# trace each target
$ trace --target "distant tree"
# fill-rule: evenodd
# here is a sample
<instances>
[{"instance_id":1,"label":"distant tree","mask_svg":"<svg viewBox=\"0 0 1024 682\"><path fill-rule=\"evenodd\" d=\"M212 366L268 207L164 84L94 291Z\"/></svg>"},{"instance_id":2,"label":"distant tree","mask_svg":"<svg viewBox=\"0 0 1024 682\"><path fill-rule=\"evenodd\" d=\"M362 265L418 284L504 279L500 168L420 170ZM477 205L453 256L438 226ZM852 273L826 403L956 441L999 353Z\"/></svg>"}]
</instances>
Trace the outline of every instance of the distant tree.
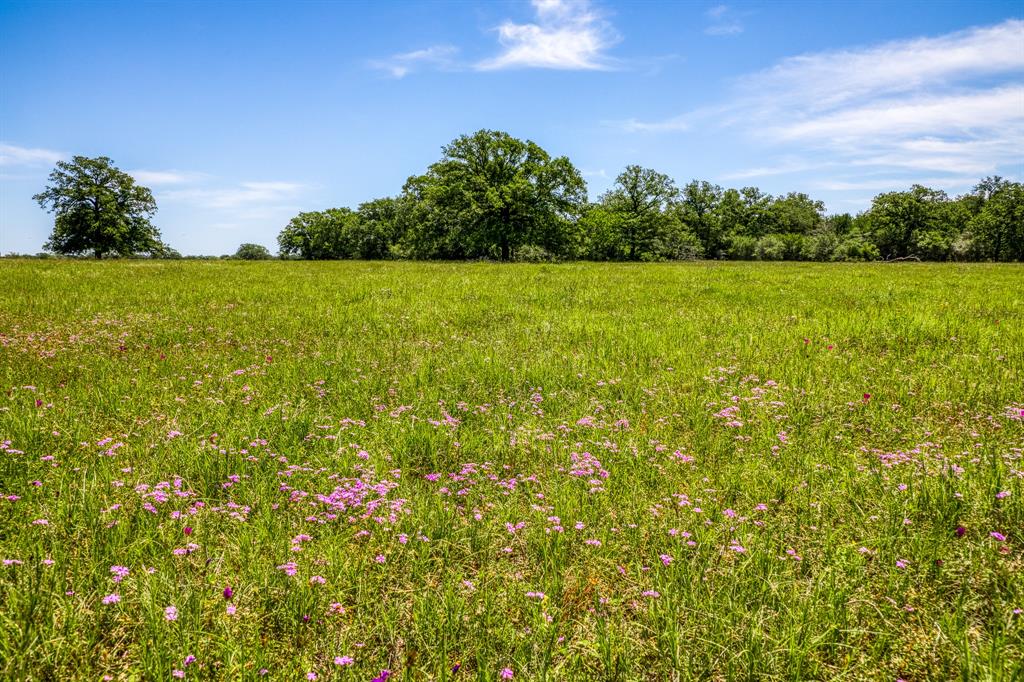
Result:
<instances>
[{"instance_id":1,"label":"distant tree","mask_svg":"<svg viewBox=\"0 0 1024 682\"><path fill-rule=\"evenodd\" d=\"M422 257L476 257L494 255L504 260L511 260L517 248L528 244L542 247L553 253L562 253L571 241L571 230L586 201L586 188L579 171L564 157L554 158L533 142L520 140L503 132L482 130L470 135L463 135L443 148L443 158L429 167L424 175L410 178L405 187L406 198L419 203L417 211L421 219L407 241L411 252Z\"/></svg>"},{"instance_id":2,"label":"distant tree","mask_svg":"<svg viewBox=\"0 0 1024 682\"><path fill-rule=\"evenodd\" d=\"M272 258L272 256L268 249L263 245L251 243L242 243L239 247L232 258L244 260L266 260Z\"/></svg>"},{"instance_id":3,"label":"distant tree","mask_svg":"<svg viewBox=\"0 0 1024 682\"><path fill-rule=\"evenodd\" d=\"M920 185L914 185L909 191L884 193L875 197L868 215L870 235L883 258L889 259L913 256L921 258L937 258L941 256L944 244L950 245L952 241L948 223L944 221L945 214L944 205L949 199L943 191L930 189Z\"/></svg>"},{"instance_id":4,"label":"distant tree","mask_svg":"<svg viewBox=\"0 0 1024 682\"><path fill-rule=\"evenodd\" d=\"M279 253L283 256L295 256L309 260L322 260L352 258L354 256L349 234L353 226L359 219L357 214L348 208L337 208L316 212L304 212L294 217L278 236Z\"/></svg>"},{"instance_id":5,"label":"distant tree","mask_svg":"<svg viewBox=\"0 0 1024 682\"><path fill-rule=\"evenodd\" d=\"M179 260L183 258L182 254L176 250L165 245L163 248L153 254L154 258L169 260Z\"/></svg>"},{"instance_id":6,"label":"distant tree","mask_svg":"<svg viewBox=\"0 0 1024 682\"><path fill-rule=\"evenodd\" d=\"M388 197L362 203L357 209L358 221L352 225L353 229L350 241L354 257L366 259L383 259L391 256L393 247L401 238L403 231L403 223L401 219L401 200Z\"/></svg>"},{"instance_id":7,"label":"distant tree","mask_svg":"<svg viewBox=\"0 0 1024 682\"><path fill-rule=\"evenodd\" d=\"M848 213L828 215L825 219L825 228L839 237L841 237L849 233L853 227L853 217Z\"/></svg>"},{"instance_id":8,"label":"distant tree","mask_svg":"<svg viewBox=\"0 0 1024 682\"><path fill-rule=\"evenodd\" d=\"M766 194L756 187L744 187L739 192L742 208L742 224L738 227L741 233L758 239L764 236L778 231L775 214L772 209L775 200L771 195Z\"/></svg>"},{"instance_id":9,"label":"distant tree","mask_svg":"<svg viewBox=\"0 0 1024 682\"><path fill-rule=\"evenodd\" d=\"M675 217L668 213L679 193L671 178L652 169L631 164L618 176L612 188L602 196L601 202L612 216L612 225L618 237L619 255L627 260L646 260L659 257L664 237Z\"/></svg>"},{"instance_id":10,"label":"distant tree","mask_svg":"<svg viewBox=\"0 0 1024 682\"><path fill-rule=\"evenodd\" d=\"M1017 182L1010 182L997 178L985 178L975 189L974 194L982 197L983 203L977 215L970 220L969 230L975 242L974 247L982 258L998 261L1024 261L1024 184Z\"/></svg>"},{"instance_id":11,"label":"distant tree","mask_svg":"<svg viewBox=\"0 0 1024 682\"><path fill-rule=\"evenodd\" d=\"M809 234L817 230L822 226L825 207L823 202L811 199L806 193L791 192L783 196L777 197L771 203L768 210L771 215L771 223L775 233L786 233Z\"/></svg>"},{"instance_id":12,"label":"distant tree","mask_svg":"<svg viewBox=\"0 0 1024 682\"><path fill-rule=\"evenodd\" d=\"M722 253L725 246L722 233L722 217L720 211L722 199L722 188L705 181L694 180L683 187L677 207L677 214L685 227L699 240L703 254L710 258L718 258Z\"/></svg>"},{"instance_id":13,"label":"distant tree","mask_svg":"<svg viewBox=\"0 0 1024 682\"><path fill-rule=\"evenodd\" d=\"M110 253L126 256L137 253L157 254L163 247L159 232L149 220L158 208L150 190L135 183L135 179L115 167L110 158L74 156L71 161L59 161L49 177L50 184L33 198L42 207L55 215L54 229L44 248L59 254L74 255L90 252L98 259Z\"/></svg>"},{"instance_id":14,"label":"distant tree","mask_svg":"<svg viewBox=\"0 0 1024 682\"><path fill-rule=\"evenodd\" d=\"M616 217L608 207L601 203L590 203L585 209L578 222L579 231L583 237L580 252L583 258L600 261L620 259L621 255L621 246L616 228Z\"/></svg>"}]
</instances>

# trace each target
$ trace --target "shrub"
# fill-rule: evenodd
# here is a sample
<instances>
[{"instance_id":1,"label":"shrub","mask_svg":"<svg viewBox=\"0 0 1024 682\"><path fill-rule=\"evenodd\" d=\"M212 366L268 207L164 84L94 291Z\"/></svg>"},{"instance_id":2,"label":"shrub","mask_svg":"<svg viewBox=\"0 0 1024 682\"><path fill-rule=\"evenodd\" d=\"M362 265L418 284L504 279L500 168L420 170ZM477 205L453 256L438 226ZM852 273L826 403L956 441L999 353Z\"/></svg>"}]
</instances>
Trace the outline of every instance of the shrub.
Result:
<instances>
[{"instance_id":1,"label":"shrub","mask_svg":"<svg viewBox=\"0 0 1024 682\"><path fill-rule=\"evenodd\" d=\"M268 249L262 245L250 243L242 243L232 258L244 260L266 260L272 257Z\"/></svg>"},{"instance_id":2,"label":"shrub","mask_svg":"<svg viewBox=\"0 0 1024 682\"><path fill-rule=\"evenodd\" d=\"M782 238L776 235L766 235L757 241L756 245L755 254L758 260L767 261L776 261L783 260L786 252L786 245Z\"/></svg>"}]
</instances>

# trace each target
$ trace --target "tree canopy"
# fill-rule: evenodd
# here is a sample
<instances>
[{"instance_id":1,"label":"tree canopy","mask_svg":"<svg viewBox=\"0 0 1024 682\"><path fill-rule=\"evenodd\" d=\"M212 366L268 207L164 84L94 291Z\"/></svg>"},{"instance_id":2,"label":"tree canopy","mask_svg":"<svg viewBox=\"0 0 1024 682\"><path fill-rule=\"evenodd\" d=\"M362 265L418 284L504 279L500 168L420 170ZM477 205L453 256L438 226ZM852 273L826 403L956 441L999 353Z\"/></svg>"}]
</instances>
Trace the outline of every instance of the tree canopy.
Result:
<instances>
[{"instance_id":1,"label":"tree canopy","mask_svg":"<svg viewBox=\"0 0 1024 682\"><path fill-rule=\"evenodd\" d=\"M151 190L135 183L133 177L115 167L110 158L74 156L71 161L59 161L49 177L49 186L32 198L55 215L54 230L45 245L46 250L65 255L91 253L98 259L109 253L124 256L140 253L159 255L165 247L156 228L149 220L157 209Z\"/></svg>"},{"instance_id":2,"label":"tree canopy","mask_svg":"<svg viewBox=\"0 0 1024 682\"><path fill-rule=\"evenodd\" d=\"M520 140L504 132L482 130L470 135L463 135L444 147L442 159L430 166L425 174L409 178L404 192L406 200L419 204L407 243L412 255L419 257L476 257L491 256L510 261L518 249L528 244L563 253L572 241L570 233L586 202L586 187L581 175L566 157L552 157L533 142Z\"/></svg>"}]
</instances>

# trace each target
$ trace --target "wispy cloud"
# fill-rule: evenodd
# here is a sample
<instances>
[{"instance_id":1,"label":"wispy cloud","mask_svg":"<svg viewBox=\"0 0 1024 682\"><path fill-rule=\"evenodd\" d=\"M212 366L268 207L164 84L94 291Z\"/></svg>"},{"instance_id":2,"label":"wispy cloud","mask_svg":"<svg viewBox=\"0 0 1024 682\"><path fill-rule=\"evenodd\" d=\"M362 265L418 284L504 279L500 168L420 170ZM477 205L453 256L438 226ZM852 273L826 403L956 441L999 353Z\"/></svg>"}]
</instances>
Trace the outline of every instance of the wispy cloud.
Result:
<instances>
[{"instance_id":1,"label":"wispy cloud","mask_svg":"<svg viewBox=\"0 0 1024 682\"><path fill-rule=\"evenodd\" d=\"M612 64L605 52L620 39L608 21L586 0L532 0L536 22L522 24L506 21L497 28L499 40L504 49L501 54L476 63L476 69L484 71L513 68L540 68L570 70L599 70L611 68Z\"/></svg>"},{"instance_id":2,"label":"wispy cloud","mask_svg":"<svg viewBox=\"0 0 1024 682\"><path fill-rule=\"evenodd\" d=\"M705 12L705 16L709 23L704 30L704 34L715 36L723 36L736 35L743 32L744 27L740 20L740 15L733 9L727 5L721 4L710 8Z\"/></svg>"},{"instance_id":3,"label":"wispy cloud","mask_svg":"<svg viewBox=\"0 0 1024 682\"><path fill-rule=\"evenodd\" d=\"M229 209L248 208L294 200L306 189L305 185L298 183L278 182L243 182L233 186L214 188L194 187L162 191L159 198L173 202L183 202L210 209Z\"/></svg>"},{"instance_id":4,"label":"wispy cloud","mask_svg":"<svg viewBox=\"0 0 1024 682\"><path fill-rule=\"evenodd\" d=\"M423 68L448 69L457 67L455 60L458 51L457 47L449 45L436 45L430 47L393 55L386 59L370 60L369 65L373 68L382 70L395 78L402 78L407 75Z\"/></svg>"},{"instance_id":5,"label":"wispy cloud","mask_svg":"<svg viewBox=\"0 0 1024 682\"><path fill-rule=\"evenodd\" d=\"M137 169L127 171L139 184L159 186L162 185L177 185L189 183L197 181L205 177L204 174L187 172L182 172L174 170L153 170Z\"/></svg>"},{"instance_id":6,"label":"wispy cloud","mask_svg":"<svg viewBox=\"0 0 1024 682\"><path fill-rule=\"evenodd\" d=\"M627 132L648 132L652 133L685 131L690 129L691 124L686 116L679 116L658 121L643 121L633 118L622 121L607 121L606 124L617 127Z\"/></svg>"},{"instance_id":7,"label":"wispy cloud","mask_svg":"<svg viewBox=\"0 0 1024 682\"><path fill-rule=\"evenodd\" d=\"M627 132L662 133L689 129L726 128L770 154L778 150L786 155L780 162L730 174L737 179L808 170L827 162L838 176L826 189L853 190L884 186L881 179L865 179L865 175L905 178L902 182L926 180L937 186L961 186L969 172L974 178L1007 166L1021 167L1024 148L1024 21L1010 20L997 25L966 30L937 37L910 39L861 48L802 55L785 59L767 69L739 78L733 99L723 103L713 120L696 111L659 121L622 121L618 127Z\"/></svg>"},{"instance_id":8,"label":"wispy cloud","mask_svg":"<svg viewBox=\"0 0 1024 682\"><path fill-rule=\"evenodd\" d=\"M29 148L0 142L0 166L9 167L42 166L51 165L67 157L64 153L42 148Z\"/></svg>"}]
</instances>

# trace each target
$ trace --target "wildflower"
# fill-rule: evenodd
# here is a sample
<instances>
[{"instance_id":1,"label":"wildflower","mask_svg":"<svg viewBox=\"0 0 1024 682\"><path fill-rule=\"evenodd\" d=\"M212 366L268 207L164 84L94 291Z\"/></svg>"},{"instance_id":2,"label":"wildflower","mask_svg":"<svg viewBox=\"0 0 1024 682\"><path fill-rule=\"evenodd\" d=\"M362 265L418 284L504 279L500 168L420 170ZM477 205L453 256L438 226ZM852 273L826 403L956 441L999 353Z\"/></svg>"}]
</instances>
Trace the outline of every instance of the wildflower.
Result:
<instances>
[{"instance_id":1,"label":"wildflower","mask_svg":"<svg viewBox=\"0 0 1024 682\"><path fill-rule=\"evenodd\" d=\"M226 609L226 615L230 616L234 616L236 614L237 608L235 604L227 604Z\"/></svg>"},{"instance_id":2,"label":"wildflower","mask_svg":"<svg viewBox=\"0 0 1024 682\"><path fill-rule=\"evenodd\" d=\"M584 541L584 544L592 546L599 547L602 545L601 541L597 539L588 539Z\"/></svg>"},{"instance_id":3,"label":"wildflower","mask_svg":"<svg viewBox=\"0 0 1024 682\"><path fill-rule=\"evenodd\" d=\"M184 658L183 662L183 666L187 667L193 663L197 660L196 656L189 654Z\"/></svg>"},{"instance_id":4,"label":"wildflower","mask_svg":"<svg viewBox=\"0 0 1024 682\"><path fill-rule=\"evenodd\" d=\"M545 593L538 591L529 591L524 595L528 598L533 598L537 599L542 600L546 597Z\"/></svg>"},{"instance_id":5,"label":"wildflower","mask_svg":"<svg viewBox=\"0 0 1024 682\"><path fill-rule=\"evenodd\" d=\"M383 669L379 675L371 680L371 682L386 682L391 676L391 671L387 669Z\"/></svg>"},{"instance_id":6,"label":"wildflower","mask_svg":"<svg viewBox=\"0 0 1024 682\"><path fill-rule=\"evenodd\" d=\"M318 679L318 677L316 673L311 671L309 672L308 672L306 676L307 680L314 680Z\"/></svg>"},{"instance_id":7,"label":"wildflower","mask_svg":"<svg viewBox=\"0 0 1024 682\"><path fill-rule=\"evenodd\" d=\"M327 580L323 577L318 575L313 575L309 580L310 584L325 584Z\"/></svg>"},{"instance_id":8,"label":"wildflower","mask_svg":"<svg viewBox=\"0 0 1024 682\"><path fill-rule=\"evenodd\" d=\"M673 560L673 556L665 554L661 554L660 559L665 567L666 566L670 565Z\"/></svg>"},{"instance_id":9,"label":"wildflower","mask_svg":"<svg viewBox=\"0 0 1024 682\"><path fill-rule=\"evenodd\" d=\"M348 666L354 664L354 659L349 656L339 656L334 658L334 664L340 666Z\"/></svg>"},{"instance_id":10,"label":"wildflower","mask_svg":"<svg viewBox=\"0 0 1024 682\"><path fill-rule=\"evenodd\" d=\"M193 528L186 526L183 530L183 531L186 536L190 536L193 532Z\"/></svg>"},{"instance_id":11,"label":"wildflower","mask_svg":"<svg viewBox=\"0 0 1024 682\"><path fill-rule=\"evenodd\" d=\"M990 536L1000 542L1006 541L1006 537L1003 533L992 531L994 532L990 532Z\"/></svg>"},{"instance_id":12,"label":"wildflower","mask_svg":"<svg viewBox=\"0 0 1024 682\"><path fill-rule=\"evenodd\" d=\"M733 518L736 516L736 512L733 509L729 508L722 511L723 515L729 518Z\"/></svg>"},{"instance_id":13,"label":"wildflower","mask_svg":"<svg viewBox=\"0 0 1024 682\"><path fill-rule=\"evenodd\" d=\"M283 571L287 575L291 577L296 575L298 570L298 565L294 562L287 562L287 563L277 566L277 569Z\"/></svg>"},{"instance_id":14,"label":"wildflower","mask_svg":"<svg viewBox=\"0 0 1024 682\"><path fill-rule=\"evenodd\" d=\"M225 587L223 591L223 595L225 600L231 600L234 594L232 589L230 585Z\"/></svg>"},{"instance_id":15,"label":"wildflower","mask_svg":"<svg viewBox=\"0 0 1024 682\"><path fill-rule=\"evenodd\" d=\"M900 559L895 562L896 567L900 569L904 569L908 567L909 563L905 560Z\"/></svg>"},{"instance_id":16,"label":"wildflower","mask_svg":"<svg viewBox=\"0 0 1024 682\"><path fill-rule=\"evenodd\" d=\"M174 605L170 605L165 608L164 613L164 617L166 621L176 621L178 617L178 611Z\"/></svg>"},{"instance_id":17,"label":"wildflower","mask_svg":"<svg viewBox=\"0 0 1024 682\"><path fill-rule=\"evenodd\" d=\"M1003 499L1010 496L1012 491L1006 490L1005 491L1001 491L996 494L995 497L997 499Z\"/></svg>"},{"instance_id":18,"label":"wildflower","mask_svg":"<svg viewBox=\"0 0 1024 682\"><path fill-rule=\"evenodd\" d=\"M642 591L642 596L652 598L660 598L660 593L654 590L648 590L643 592Z\"/></svg>"},{"instance_id":19,"label":"wildflower","mask_svg":"<svg viewBox=\"0 0 1024 682\"><path fill-rule=\"evenodd\" d=\"M115 593L107 594L102 600L103 605L115 604L120 602L121 598L119 594Z\"/></svg>"},{"instance_id":20,"label":"wildflower","mask_svg":"<svg viewBox=\"0 0 1024 682\"><path fill-rule=\"evenodd\" d=\"M129 575L130 571L127 567L116 565L110 567L110 572L112 575L112 580L115 582L120 582Z\"/></svg>"},{"instance_id":21,"label":"wildflower","mask_svg":"<svg viewBox=\"0 0 1024 682\"><path fill-rule=\"evenodd\" d=\"M966 532L966 528L962 526L958 526L955 530L955 533L957 537L963 537L963 536Z\"/></svg>"},{"instance_id":22,"label":"wildflower","mask_svg":"<svg viewBox=\"0 0 1024 682\"><path fill-rule=\"evenodd\" d=\"M377 555L375 558L375 562L379 564L383 564L386 563L386 557L383 555Z\"/></svg>"},{"instance_id":23,"label":"wildflower","mask_svg":"<svg viewBox=\"0 0 1024 682\"><path fill-rule=\"evenodd\" d=\"M500 671L499 675L501 679L513 679L514 675L513 671L511 669L506 667Z\"/></svg>"},{"instance_id":24,"label":"wildflower","mask_svg":"<svg viewBox=\"0 0 1024 682\"><path fill-rule=\"evenodd\" d=\"M183 679L185 676L185 671L178 669L174 669L172 672L172 676L179 679Z\"/></svg>"}]
</instances>

